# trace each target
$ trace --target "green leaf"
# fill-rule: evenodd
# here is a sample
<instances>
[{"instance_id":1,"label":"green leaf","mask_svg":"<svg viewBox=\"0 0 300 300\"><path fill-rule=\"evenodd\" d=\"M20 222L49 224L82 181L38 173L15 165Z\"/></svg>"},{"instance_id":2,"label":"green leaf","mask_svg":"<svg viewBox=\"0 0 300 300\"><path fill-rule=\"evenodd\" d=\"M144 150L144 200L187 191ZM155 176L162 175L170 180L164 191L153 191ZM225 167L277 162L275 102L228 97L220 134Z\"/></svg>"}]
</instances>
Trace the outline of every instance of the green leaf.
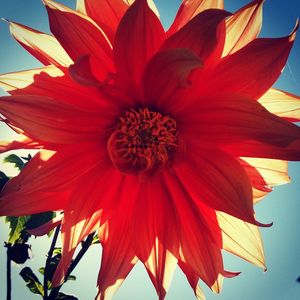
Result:
<instances>
[{"instance_id":1,"label":"green leaf","mask_svg":"<svg viewBox=\"0 0 300 300\"><path fill-rule=\"evenodd\" d=\"M57 255L60 254L61 256L62 248L60 247L56 247L58 248L54 248L53 253L53 255Z\"/></svg>"},{"instance_id":2,"label":"green leaf","mask_svg":"<svg viewBox=\"0 0 300 300\"><path fill-rule=\"evenodd\" d=\"M22 159L18 156L14 154L11 154L4 158L3 162L8 163L13 163L16 168L17 168L21 171L23 169L24 165L24 163Z\"/></svg>"},{"instance_id":3,"label":"green leaf","mask_svg":"<svg viewBox=\"0 0 300 300\"><path fill-rule=\"evenodd\" d=\"M68 280L75 281L76 280L76 276L72 275L69 275L66 280L67 282Z\"/></svg>"},{"instance_id":4,"label":"green leaf","mask_svg":"<svg viewBox=\"0 0 300 300\"><path fill-rule=\"evenodd\" d=\"M37 277L29 267L26 267L21 270L20 274L23 279L26 283L26 285L32 293L41 295L42 297L44 294L43 285L42 285Z\"/></svg>"},{"instance_id":5,"label":"green leaf","mask_svg":"<svg viewBox=\"0 0 300 300\"><path fill-rule=\"evenodd\" d=\"M26 223L30 217L26 216L17 217L9 216L5 218L5 222L8 223L9 223L10 230L9 234L9 238L8 242L13 244L14 243L18 242L20 243L25 242L28 240L29 234L28 235L25 231L24 232Z\"/></svg>"},{"instance_id":6,"label":"green leaf","mask_svg":"<svg viewBox=\"0 0 300 300\"><path fill-rule=\"evenodd\" d=\"M54 299L57 300L78 300L78 298L74 296L70 295L66 295L66 294L60 292L56 298Z\"/></svg>"},{"instance_id":7,"label":"green leaf","mask_svg":"<svg viewBox=\"0 0 300 300\"><path fill-rule=\"evenodd\" d=\"M26 223L26 229L28 230L36 228L48 222L53 219L56 215L55 212L42 212L44 213L40 213L32 215L30 217Z\"/></svg>"},{"instance_id":8,"label":"green leaf","mask_svg":"<svg viewBox=\"0 0 300 300\"><path fill-rule=\"evenodd\" d=\"M99 244L100 243L98 234L95 234L95 236L93 238L92 244Z\"/></svg>"}]
</instances>

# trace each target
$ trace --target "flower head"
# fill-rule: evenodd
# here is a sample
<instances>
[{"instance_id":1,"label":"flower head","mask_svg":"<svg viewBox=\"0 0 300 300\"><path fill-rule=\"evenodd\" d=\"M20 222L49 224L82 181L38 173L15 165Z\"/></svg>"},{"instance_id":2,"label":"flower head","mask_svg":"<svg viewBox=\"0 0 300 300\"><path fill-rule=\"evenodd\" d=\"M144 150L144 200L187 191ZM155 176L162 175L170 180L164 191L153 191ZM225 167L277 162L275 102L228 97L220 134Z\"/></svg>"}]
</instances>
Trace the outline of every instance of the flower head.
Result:
<instances>
[{"instance_id":1,"label":"flower head","mask_svg":"<svg viewBox=\"0 0 300 300\"><path fill-rule=\"evenodd\" d=\"M97 299L110 298L139 259L144 264L161 300L165 298L175 266L181 267L199 300L204 296L197 285L199 278L216 292L220 291L223 278L238 275L224 270L221 249L231 252L265 269L263 250L258 226L266 226L255 220L253 205L271 191L273 185L289 182L285 160L300 160L300 128L291 122L300 120L300 97L270 88L281 73L293 44L298 26L286 37L269 39L257 37L261 28L262 1L256 0L232 14L223 10L223 0L184 0L169 30L164 30L153 2L144 0L129 1L121 0L78 0L76 11L50 0L43 0L48 12L52 36L10 21L10 29L16 40L45 66L38 69L0 75L0 85L12 95L0 98L0 111L8 125L22 134L20 140L1 145L1 151L16 149L41 149L19 175L8 182L1 193L0 215L24 215L46 211L63 210L62 231L63 249L62 258L53 278L53 285L61 285L77 246L87 235L98 230L103 252L98 281L99 291Z\"/></svg>"}]
</instances>

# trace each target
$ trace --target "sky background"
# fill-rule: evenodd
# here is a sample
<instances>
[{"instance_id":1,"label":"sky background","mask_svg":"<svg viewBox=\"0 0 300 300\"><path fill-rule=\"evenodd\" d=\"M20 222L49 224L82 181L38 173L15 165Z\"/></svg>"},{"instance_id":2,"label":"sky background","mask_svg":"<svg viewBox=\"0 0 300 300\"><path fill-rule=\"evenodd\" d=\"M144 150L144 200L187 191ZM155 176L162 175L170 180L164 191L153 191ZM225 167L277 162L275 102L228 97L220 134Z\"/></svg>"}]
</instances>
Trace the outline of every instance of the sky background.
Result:
<instances>
[{"instance_id":1,"label":"sky background","mask_svg":"<svg viewBox=\"0 0 300 300\"><path fill-rule=\"evenodd\" d=\"M290 163L291 184L278 187L261 203L256 206L257 219L264 223L275 222L271 228L261 229L265 246L265 252L268 272L264 273L261 269L253 266L231 255L224 255L226 268L231 271L242 271L239 277L225 280L223 292L219 295L215 295L206 288L204 288L208 300L251 300L255 299L262 300L295 300L300 299L300 284L295 281L300 274L300 163ZM261 37L278 37L286 35L293 29L296 20L300 15L300 1L296 0L285 1L279 0L266 0L264 7L264 21ZM40 0L0 0L0 17L19 22L42 31L49 32L46 12ZM75 294L81 300L93 299L96 292L95 286L99 267L101 250L99 246L93 246L84 258L74 273L77 277L77 281L67 283L61 291ZM0 22L0 73L29 69L40 66L39 62L34 59L11 38L6 22ZM143 267L139 263L131 273L115 296L114 300L149 300L158 299ZM300 36L296 41L289 59L289 63L281 77L274 86L300 95ZM177 269L166 300L194 300L194 296L183 274ZM45 255L49 247L49 238L42 238L37 240L31 239L33 258L28 264L34 271L45 264ZM13 300L29 300L40 299L28 291L18 274L23 266L15 266L13 268ZM169 25L175 14L180 2L179 0L157 0L156 3L160 11L161 18L165 26ZM5 270L6 258L5 249L0 247L0 300L5 298ZM234 11L248 2L244 0L226 0L225 8L230 11ZM7 228L1 220L0 239L1 246L7 238ZM9 133L0 127L0 140L8 137ZM62 3L74 6L75 0L66 0Z\"/></svg>"}]
</instances>

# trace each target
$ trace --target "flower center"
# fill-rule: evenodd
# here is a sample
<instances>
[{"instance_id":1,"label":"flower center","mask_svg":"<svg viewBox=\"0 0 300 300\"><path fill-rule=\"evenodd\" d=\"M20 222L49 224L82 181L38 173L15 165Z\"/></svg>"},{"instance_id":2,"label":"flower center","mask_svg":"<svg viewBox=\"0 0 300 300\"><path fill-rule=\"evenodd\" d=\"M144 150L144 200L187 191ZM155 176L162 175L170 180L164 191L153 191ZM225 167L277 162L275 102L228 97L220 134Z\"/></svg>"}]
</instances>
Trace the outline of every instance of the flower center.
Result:
<instances>
[{"instance_id":1,"label":"flower center","mask_svg":"<svg viewBox=\"0 0 300 300\"><path fill-rule=\"evenodd\" d=\"M111 160L117 168L123 172L136 174L159 167L162 164L166 164L174 155L177 145L177 133L175 120L168 116L164 116L158 112L151 111L146 108L136 110L132 109L126 112L123 116L119 118L119 122L115 131L113 132L108 141L108 150Z\"/></svg>"}]
</instances>

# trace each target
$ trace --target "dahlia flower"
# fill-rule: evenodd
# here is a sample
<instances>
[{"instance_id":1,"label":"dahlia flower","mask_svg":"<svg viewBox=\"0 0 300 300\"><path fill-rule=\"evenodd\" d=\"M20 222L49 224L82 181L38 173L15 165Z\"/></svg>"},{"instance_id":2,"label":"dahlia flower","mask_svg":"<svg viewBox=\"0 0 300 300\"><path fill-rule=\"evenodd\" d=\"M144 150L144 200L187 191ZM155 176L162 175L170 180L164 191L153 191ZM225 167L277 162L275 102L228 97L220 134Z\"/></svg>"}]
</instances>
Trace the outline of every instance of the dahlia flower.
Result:
<instances>
[{"instance_id":1,"label":"dahlia flower","mask_svg":"<svg viewBox=\"0 0 300 300\"><path fill-rule=\"evenodd\" d=\"M257 38L261 28L263 0L256 0L232 14L223 9L223 0L183 0L170 30L164 31L154 2L143 0L78 0L76 11L51 0L43 0L48 12L52 36L14 22L9 23L11 32L15 39L45 66L37 69L0 75L0 86L11 95L0 97L0 110L3 121L20 134L20 139L1 144L1 151L20 149L40 149L18 176L8 182L1 193L0 215L25 215L48 211L63 211L61 230L63 247L62 257L53 279L54 287L62 283L77 246L90 233L98 231L103 249L99 274L97 299L109 299L139 260L143 263L160 299L165 298L174 270L178 265L185 274L197 297L203 299L203 293L197 284L200 279L216 292L220 291L223 277L231 277L238 274L224 270L221 248L265 269L263 248L258 226L266 226L255 219L253 205L267 194L274 185L288 182L286 160L300 160L300 129L293 122L300 120L300 97L271 88L284 67L293 44L298 26L287 36L280 38Z\"/></svg>"}]
</instances>

